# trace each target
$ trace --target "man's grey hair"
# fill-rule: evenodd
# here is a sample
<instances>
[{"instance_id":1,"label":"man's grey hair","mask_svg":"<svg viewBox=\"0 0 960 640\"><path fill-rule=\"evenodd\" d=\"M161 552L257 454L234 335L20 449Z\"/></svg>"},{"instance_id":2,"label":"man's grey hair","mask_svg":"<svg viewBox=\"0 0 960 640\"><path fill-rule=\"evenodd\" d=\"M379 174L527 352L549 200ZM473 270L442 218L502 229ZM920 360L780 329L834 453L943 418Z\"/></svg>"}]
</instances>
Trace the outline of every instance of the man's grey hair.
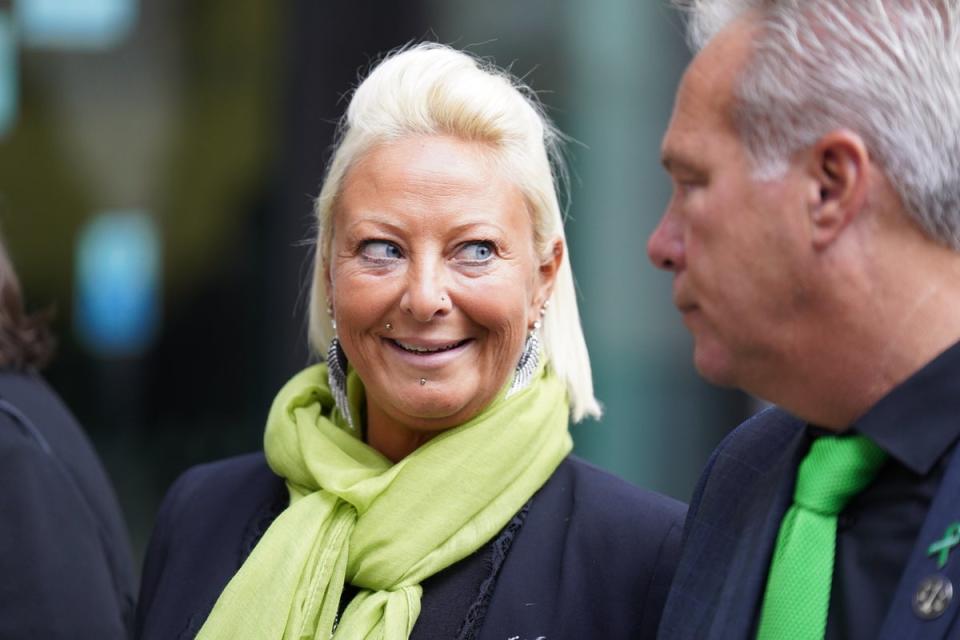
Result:
<instances>
[{"instance_id":1,"label":"man's grey hair","mask_svg":"<svg viewBox=\"0 0 960 640\"><path fill-rule=\"evenodd\" d=\"M790 156L835 129L849 129L862 137L873 160L884 171L908 211L931 238L960 251L960 0L673 0L688 16L688 39L695 50L704 46L714 35L739 18L755 19L760 29L750 59L735 86L735 123L754 161L757 178L772 179L783 175Z\"/></svg>"}]
</instances>

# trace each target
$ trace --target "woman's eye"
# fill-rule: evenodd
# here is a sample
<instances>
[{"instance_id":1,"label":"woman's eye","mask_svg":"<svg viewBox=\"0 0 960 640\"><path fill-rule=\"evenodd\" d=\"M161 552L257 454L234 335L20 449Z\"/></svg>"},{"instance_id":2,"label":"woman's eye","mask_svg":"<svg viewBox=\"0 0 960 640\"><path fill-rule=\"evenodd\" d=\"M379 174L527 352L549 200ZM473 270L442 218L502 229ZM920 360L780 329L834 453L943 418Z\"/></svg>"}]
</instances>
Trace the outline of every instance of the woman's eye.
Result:
<instances>
[{"instance_id":1,"label":"woman's eye","mask_svg":"<svg viewBox=\"0 0 960 640\"><path fill-rule=\"evenodd\" d=\"M363 243L361 252L365 257L376 260L395 260L403 257L399 248L393 242L374 240Z\"/></svg>"},{"instance_id":2,"label":"woman's eye","mask_svg":"<svg viewBox=\"0 0 960 640\"><path fill-rule=\"evenodd\" d=\"M495 253L493 243L488 241L468 242L460 248L457 255L457 259L468 262L486 262L493 258Z\"/></svg>"}]
</instances>

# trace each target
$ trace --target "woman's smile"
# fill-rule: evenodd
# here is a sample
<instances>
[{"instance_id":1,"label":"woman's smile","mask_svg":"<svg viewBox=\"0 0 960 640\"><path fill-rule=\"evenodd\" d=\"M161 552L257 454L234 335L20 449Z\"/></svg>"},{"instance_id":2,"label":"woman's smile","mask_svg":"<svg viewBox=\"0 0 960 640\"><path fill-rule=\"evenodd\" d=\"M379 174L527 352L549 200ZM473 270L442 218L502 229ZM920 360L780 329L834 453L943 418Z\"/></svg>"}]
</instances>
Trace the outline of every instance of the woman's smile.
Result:
<instances>
[{"instance_id":1,"label":"woman's smile","mask_svg":"<svg viewBox=\"0 0 960 640\"><path fill-rule=\"evenodd\" d=\"M474 338L445 340L410 338L383 338L382 341L393 356L398 358L403 362L417 368L426 369L435 369L440 368L467 354L471 347L475 342Z\"/></svg>"}]
</instances>

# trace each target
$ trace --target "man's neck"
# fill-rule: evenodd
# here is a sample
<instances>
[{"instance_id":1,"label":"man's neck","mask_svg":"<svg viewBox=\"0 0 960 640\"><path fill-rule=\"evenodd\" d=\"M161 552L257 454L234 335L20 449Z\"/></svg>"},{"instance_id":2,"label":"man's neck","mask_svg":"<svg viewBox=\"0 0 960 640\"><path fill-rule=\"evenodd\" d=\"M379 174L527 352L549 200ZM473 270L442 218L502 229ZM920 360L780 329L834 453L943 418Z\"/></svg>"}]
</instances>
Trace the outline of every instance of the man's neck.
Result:
<instances>
[{"instance_id":1,"label":"man's neck","mask_svg":"<svg viewBox=\"0 0 960 640\"><path fill-rule=\"evenodd\" d=\"M834 283L832 289L838 293L819 313L819 321L810 320L802 355L788 377L791 382L777 387L767 398L808 422L836 431L844 430L892 390L960 340L960 253L925 242L909 246L879 247L874 252L878 259L860 265L848 282Z\"/></svg>"}]
</instances>

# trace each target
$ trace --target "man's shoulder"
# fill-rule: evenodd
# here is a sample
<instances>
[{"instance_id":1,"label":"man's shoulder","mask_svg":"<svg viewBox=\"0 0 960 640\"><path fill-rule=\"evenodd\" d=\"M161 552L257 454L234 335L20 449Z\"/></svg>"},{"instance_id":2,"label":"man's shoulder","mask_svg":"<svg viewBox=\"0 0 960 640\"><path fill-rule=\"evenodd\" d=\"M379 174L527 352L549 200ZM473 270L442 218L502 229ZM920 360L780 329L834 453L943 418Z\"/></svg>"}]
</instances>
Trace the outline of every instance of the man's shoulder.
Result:
<instances>
[{"instance_id":1,"label":"man's shoulder","mask_svg":"<svg viewBox=\"0 0 960 640\"><path fill-rule=\"evenodd\" d=\"M702 472L690 503L690 516L687 523L689 529L690 517L699 517L707 505L719 506L723 512L726 502L746 500L750 497L742 493L742 488L751 487L767 476L775 468L783 465L794 449L798 438L805 428L805 423L776 407L770 407L752 416L731 431L713 451Z\"/></svg>"},{"instance_id":2,"label":"man's shoulder","mask_svg":"<svg viewBox=\"0 0 960 640\"><path fill-rule=\"evenodd\" d=\"M756 413L745 420L730 433L739 438L759 438L766 440L789 439L800 429L805 427L806 423L773 404Z\"/></svg>"},{"instance_id":3,"label":"man's shoulder","mask_svg":"<svg viewBox=\"0 0 960 640\"><path fill-rule=\"evenodd\" d=\"M731 431L715 449L708 464L708 468L718 460L734 460L743 463L770 461L772 453L781 451L806 427L806 423L775 406L771 406L750 417Z\"/></svg>"},{"instance_id":4,"label":"man's shoulder","mask_svg":"<svg viewBox=\"0 0 960 640\"><path fill-rule=\"evenodd\" d=\"M728 434L710 456L693 495L682 538L682 552L659 634L665 638L708 637L719 608L726 607L749 591L744 572L774 541L776 526L771 532L766 524L773 513L778 519L790 497L790 484L806 423L774 407L760 412L745 421Z\"/></svg>"}]
</instances>

